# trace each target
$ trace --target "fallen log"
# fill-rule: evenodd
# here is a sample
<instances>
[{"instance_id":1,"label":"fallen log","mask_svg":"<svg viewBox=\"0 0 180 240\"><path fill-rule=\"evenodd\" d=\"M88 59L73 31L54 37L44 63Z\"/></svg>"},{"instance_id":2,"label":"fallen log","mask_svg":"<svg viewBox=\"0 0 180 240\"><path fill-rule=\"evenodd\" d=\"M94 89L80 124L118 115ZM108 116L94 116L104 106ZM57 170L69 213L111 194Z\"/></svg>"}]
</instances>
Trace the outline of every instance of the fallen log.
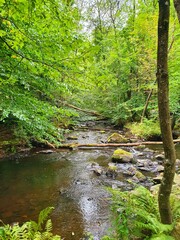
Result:
<instances>
[{"instance_id":1,"label":"fallen log","mask_svg":"<svg viewBox=\"0 0 180 240\"><path fill-rule=\"evenodd\" d=\"M71 104L65 103L67 102L60 101L58 102L61 102L62 105L72 108L78 111L84 112L91 115L101 117L103 117L101 114L95 111L94 111L83 109L80 108Z\"/></svg>"},{"instance_id":2,"label":"fallen log","mask_svg":"<svg viewBox=\"0 0 180 240\"><path fill-rule=\"evenodd\" d=\"M76 148L87 148L104 147L130 147L144 145L162 145L163 143L164 142L146 141L148 142L143 142L127 143L105 143L101 144L97 143L87 144L69 143L60 145L59 148L67 148L71 149ZM176 143L180 142L180 139L176 139L175 141L174 139L174 143Z\"/></svg>"}]
</instances>

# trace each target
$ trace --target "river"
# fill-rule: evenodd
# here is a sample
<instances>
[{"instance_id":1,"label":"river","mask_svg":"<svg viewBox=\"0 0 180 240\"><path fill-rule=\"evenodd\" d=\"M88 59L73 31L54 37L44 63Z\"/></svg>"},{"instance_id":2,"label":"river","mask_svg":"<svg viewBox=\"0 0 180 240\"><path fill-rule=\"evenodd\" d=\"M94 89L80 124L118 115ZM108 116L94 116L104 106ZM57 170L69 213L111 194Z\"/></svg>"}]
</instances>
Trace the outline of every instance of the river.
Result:
<instances>
[{"instance_id":1,"label":"river","mask_svg":"<svg viewBox=\"0 0 180 240\"><path fill-rule=\"evenodd\" d=\"M111 155L114 149L110 148L106 149L100 149L64 151L55 152L50 154L38 153L34 153L30 155L5 159L0 162L0 177L1 181L0 190L0 218L5 223L22 222L30 220L36 220L40 211L48 206L53 206L55 209L51 216L53 223L53 232L62 236L65 240L69 240L73 239L78 240L83 238L85 232L91 232L95 240L99 239L109 231L110 223L109 196L105 186L117 186L122 189L126 186L122 177L115 179L109 178L105 176L97 176L92 170L92 163L97 163L103 167L107 167ZM102 132L89 131L89 132L78 133L79 142L103 141L101 138ZM155 150L162 151L162 146L150 146ZM180 145L177 145L177 157L180 158ZM102 136L106 138L108 133Z\"/></svg>"}]
</instances>

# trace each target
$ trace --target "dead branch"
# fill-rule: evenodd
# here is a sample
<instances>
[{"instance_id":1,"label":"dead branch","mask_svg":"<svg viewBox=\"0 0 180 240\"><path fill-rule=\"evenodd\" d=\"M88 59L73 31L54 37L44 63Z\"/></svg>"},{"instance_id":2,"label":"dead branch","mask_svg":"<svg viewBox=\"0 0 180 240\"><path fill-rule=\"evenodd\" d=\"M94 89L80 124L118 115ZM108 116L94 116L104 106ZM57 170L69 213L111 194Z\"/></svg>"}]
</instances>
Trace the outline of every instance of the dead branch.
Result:
<instances>
[{"instance_id":1,"label":"dead branch","mask_svg":"<svg viewBox=\"0 0 180 240\"><path fill-rule=\"evenodd\" d=\"M61 102L63 105L74 109L79 111L87 113L91 115L102 117L102 115L94 111L93 111L82 109L71 104L69 104L65 102Z\"/></svg>"}]
</instances>

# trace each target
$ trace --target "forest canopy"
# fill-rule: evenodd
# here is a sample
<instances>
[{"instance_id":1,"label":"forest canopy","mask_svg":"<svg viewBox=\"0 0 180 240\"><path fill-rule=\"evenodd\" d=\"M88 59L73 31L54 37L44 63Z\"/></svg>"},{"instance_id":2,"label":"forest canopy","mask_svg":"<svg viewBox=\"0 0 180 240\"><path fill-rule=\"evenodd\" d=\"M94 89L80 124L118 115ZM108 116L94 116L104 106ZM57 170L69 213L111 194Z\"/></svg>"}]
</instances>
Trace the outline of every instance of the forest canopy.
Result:
<instances>
[{"instance_id":1,"label":"forest canopy","mask_svg":"<svg viewBox=\"0 0 180 240\"><path fill-rule=\"evenodd\" d=\"M62 130L78 118L79 113L67 105L72 104L82 109L87 109L99 112L102 116L110 118L113 123L119 126L124 126L127 122L140 121L143 117L155 122L158 117L157 104L156 69L157 28L158 10L157 1L133 1L99 0L95 1L47 0L42 1L38 0L5 0L0 0L0 97L0 123L13 127L15 135L27 140L33 138L39 140L60 143ZM170 105L171 111L176 120L179 118L180 95L178 90L180 86L180 58L180 28L173 4L171 4L169 54ZM150 99L146 105L149 94Z\"/></svg>"}]
</instances>

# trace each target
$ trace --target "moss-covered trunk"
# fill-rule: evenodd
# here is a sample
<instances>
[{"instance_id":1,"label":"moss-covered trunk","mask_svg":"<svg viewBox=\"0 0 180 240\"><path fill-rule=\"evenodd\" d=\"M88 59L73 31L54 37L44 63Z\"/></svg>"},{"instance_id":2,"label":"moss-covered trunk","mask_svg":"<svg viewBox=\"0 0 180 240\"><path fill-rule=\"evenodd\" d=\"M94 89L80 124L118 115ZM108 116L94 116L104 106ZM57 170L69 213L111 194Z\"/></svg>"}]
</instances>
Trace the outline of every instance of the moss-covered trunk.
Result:
<instances>
[{"instance_id":1,"label":"moss-covered trunk","mask_svg":"<svg viewBox=\"0 0 180 240\"><path fill-rule=\"evenodd\" d=\"M169 106L169 92L168 69L168 40L169 24L170 4L170 0L159 0L159 10L158 33L158 45L157 68L157 72L158 94L158 100L159 114L160 124L162 136L165 155L165 159L164 166L165 164L164 174L161 185L159 191L159 209L162 223L167 224L171 224L172 220L172 217L170 205L170 196L174 177L175 171L175 164L176 158L175 149L172 136L171 124Z\"/></svg>"}]
</instances>

